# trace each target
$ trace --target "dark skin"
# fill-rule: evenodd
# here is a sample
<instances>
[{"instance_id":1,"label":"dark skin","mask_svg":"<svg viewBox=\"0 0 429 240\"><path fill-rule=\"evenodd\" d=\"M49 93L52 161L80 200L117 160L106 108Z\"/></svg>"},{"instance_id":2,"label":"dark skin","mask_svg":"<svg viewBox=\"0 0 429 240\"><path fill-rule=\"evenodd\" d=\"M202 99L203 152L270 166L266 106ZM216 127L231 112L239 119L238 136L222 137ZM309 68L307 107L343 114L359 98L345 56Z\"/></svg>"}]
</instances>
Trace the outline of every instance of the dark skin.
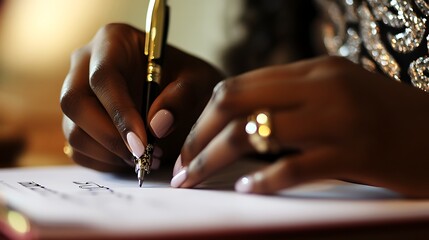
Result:
<instances>
[{"instance_id":1,"label":"dark skin","mask_svg":"<svg viewBox=\"0 0 429 240\"><path fill-rule=\"evenodd\" d=\"M250 72L228 80L217 90L208 104L190 137L185 143L182 149L181 160L183 166L188 166L186 172L187 178L179 187L192 187L230 163L242 159L250 153L255 152L247 140L247 135L244 130L247 116L261 109L269 109L272 115L273 127L273 140L279 144L282 149L297 149L299 153L281 156L275 163L257 173L249 173L253 183L249 192L267 194L310 181L320 179L346 179L391 189L410 197L429 197L429 176L427 172L429 165L429 158L425 154L427 147L426 137L429 132L429 128L425 122L429 120L429 114L422 110L429 107L429 95L423 91L387 78L382 75L368 72L357 65L345 59L337 57L323 57L292 64L266 68Z\"/></svg>"},{"instance_id":2,"label":"dark skin","mask_svg":"<svg viewBox=\"0 0 429 240\"><path fill-rule=\"evenodd\" d=\"M99 30L91 42L82 48L75 51L72 56L70 70L64 82L61 93L61 104L64 114L63 127L65 135L73 149L72 159L79 164L87 167L109 172L130 171L129 165L133 165L133 158L126 140L126 134L131 131L138 135L145 146L147 144L145 127L139 112L142 102L144 90L142 84L145 79L147 61L143 54L145 37L144 33L130 26L121 24L110 24ZM158 141L158 148L167 149L162 156L163 160L172 162L179 154L181 145L193 124L201 112L208 100L215 84L223 78L220 72L208 64L177 49L168 46L166 52L164 73L161 84L163 89L149 111L149 122L160 109L167 109L173 114L175 121L166 136Z\"/></svg>"},{"instance_id":3,"label":"dark skin","mask_svg":"<svg viewBox=\"0 0 429 240\"><path fill-rule=\"evenodd\" d=\"M410 197L429 197L429 158L426 154L429 116L429 95L421 90L395 81L381 74L372 73L345 59L337 57L322 57L286 65L263 68L223 81L212 90L222 75L208 64L171 47L166 58L163 83L164 89L150 110L149 121L159 109L167 109L174 113L175 123L168 135L160 140L160 145L173 155L162 157L168 159L179 153L179 149L183 145L174 173L183 177L179 182L173 178L176 187L193 187L235 161L239 161L256 152L249 143L244 128L247 116L262 109L270 110L273 124L272 140L276 142L282 150L295 149L298 153L281 155L276 162L256 173L249 173L248 178L252 180L246 192L268 194L303 183L319 179L343 179L388 188ZM101 30L90 44L75 53L72 59L71 70L63 86L61 102L64 113L64 132L74 150L73 158L78 164L104 171L116 171L130 168L132 156L127 146L125 134L132 130L145 142L146 136L143 123L138 112L142 93L140 83L144 76L145 62L140 51L144 40L143 33L126 25L113 25ZM185 137L202 111L201 115L184 144Z\"/></svg>"}]
</instances>

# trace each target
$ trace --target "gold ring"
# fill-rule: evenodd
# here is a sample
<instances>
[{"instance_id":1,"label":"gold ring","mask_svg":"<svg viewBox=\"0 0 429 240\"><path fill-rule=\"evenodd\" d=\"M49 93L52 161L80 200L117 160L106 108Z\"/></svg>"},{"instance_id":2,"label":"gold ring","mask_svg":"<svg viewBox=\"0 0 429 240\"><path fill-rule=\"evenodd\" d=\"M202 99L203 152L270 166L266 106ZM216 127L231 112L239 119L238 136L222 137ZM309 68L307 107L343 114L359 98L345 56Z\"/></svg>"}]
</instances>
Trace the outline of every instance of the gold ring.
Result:
<instances>
[{"instance_id":1,"label":"gold ring","mask_svg":"<svg viewBox=\"0 0 429 240\"><path fill-rule=\"evenodd\" d=\"M73 149L69 143L67 142L66 141L64 148L63 146L63 151L66 156L70 158L72 157L73 153Z\"/></svg>"},{"instance_id":2,"label":"gold ring","mask_svg":"<svg viewBox=\"0 0 429 240\"><path fill-rule=\"evenodd\" d=\"M272 141L271 141L270 137L272 133L272 128L271 117L268 111L261 111L256 113L249 116L248 121L245 127L245 130L248 135L249 141L250 143L258 153L264 154L271 150L274 150L274 146Z\"/></svg>"}]
</instances>

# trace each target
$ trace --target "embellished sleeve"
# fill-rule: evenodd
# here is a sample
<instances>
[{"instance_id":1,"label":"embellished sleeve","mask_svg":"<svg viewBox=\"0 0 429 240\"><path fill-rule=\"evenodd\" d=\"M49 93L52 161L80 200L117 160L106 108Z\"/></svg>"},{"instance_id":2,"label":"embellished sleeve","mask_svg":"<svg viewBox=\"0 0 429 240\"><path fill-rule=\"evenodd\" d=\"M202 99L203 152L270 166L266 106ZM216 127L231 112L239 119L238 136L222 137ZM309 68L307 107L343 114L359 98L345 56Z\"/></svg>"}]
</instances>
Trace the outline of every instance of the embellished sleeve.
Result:
<instances>
[{"instance_id":1,"label":"embellished sleeve","mask_svg":"<svg viewBox=\"0 0 429 240\"><path fill-rule=\"evenodd\" d=\"M317 2L329 20L323 24L324 43L328 52L333 55L343 56L371 71L379 71L396 80L411 84L425 91L429 91L429 79L426 73L429 67L427 19L429 15L429 6L425 0L404 0L400 1L392 0L321 0Z\"/></svg>"}]
</instances>

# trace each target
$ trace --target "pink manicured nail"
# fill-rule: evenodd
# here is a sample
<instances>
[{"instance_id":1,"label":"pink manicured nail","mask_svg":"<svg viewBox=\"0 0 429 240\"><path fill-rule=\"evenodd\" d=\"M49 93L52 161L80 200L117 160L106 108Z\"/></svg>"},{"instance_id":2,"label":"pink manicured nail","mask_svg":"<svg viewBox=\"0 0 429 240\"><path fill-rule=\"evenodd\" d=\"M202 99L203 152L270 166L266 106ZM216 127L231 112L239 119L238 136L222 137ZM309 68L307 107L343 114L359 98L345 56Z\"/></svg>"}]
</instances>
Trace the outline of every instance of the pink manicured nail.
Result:
<instances>
[{"instance_id":1,"label":"pink manicured nail","mask_svg":"<svg viewBox=\"0 0 429 240\"><path fill-rule=\"evenodd\" d=\"M166 136L173 124L174 120L174 118L171 112L167 110L163 109L159 111L158 111L152 119L150 123L150 125L153 131L158 138L161 138Z\"/></svg>"},{"instance_id":2,"label":"pink manicured nail","mask_svg":"<svg viewBox=\"0 0 429 240\"><path fill-rule=\"evenodd\" d=\"M171 186L175 188L177 188L181 186L185 181L187 177L187 168L183 168L177 175L172 178L171 182Z\"/></svg>"},{"instance_id":3,"label":"pink manicured nail","mask_svg":"<svg viewBox=\"0 0 429 240\"><path fill-rule=\"evenodd\" d=\"M245 176L238 180L235 185L235 190L240 193L247 193L251 192L253 185L253 180L251 177L247 176Z\"/></svg>"},{"instance_id":4,"label":"pink manicured nail","mask_svg":"<svg viewBox=\"0 0 429 240\"><path fill-rule=\"evenodd\" d=\"M183 168L182 164L181 155L179 155L179 156L175 163L173 170L173 177L176 176L179 171Z\"/></svg>"},{"instance_id":5,"label":"pink manicured nail","mask_svg":"<svg viewBox=\"0 0 429 240\"><path fill-rule=\"evenodd\" d=\"M136 134L132 132L129 132L127 135L127 140L128 144L131 149L133 155L138 158L142 156L145 150L145 148L142 142Z\"/></svg>"}]
</instances>

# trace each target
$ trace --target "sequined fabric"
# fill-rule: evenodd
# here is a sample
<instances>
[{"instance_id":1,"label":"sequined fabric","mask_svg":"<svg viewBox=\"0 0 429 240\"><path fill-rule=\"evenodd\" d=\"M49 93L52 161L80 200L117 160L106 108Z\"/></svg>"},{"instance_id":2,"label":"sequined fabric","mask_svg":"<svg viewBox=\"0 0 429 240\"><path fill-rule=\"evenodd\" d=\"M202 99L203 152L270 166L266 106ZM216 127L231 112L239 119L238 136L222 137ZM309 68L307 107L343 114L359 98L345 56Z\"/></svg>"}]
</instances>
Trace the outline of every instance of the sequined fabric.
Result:
<instances>
[{"instance_id":1,"label":"sequined fabric","mask_svg":"<svg viewBox=\"0 0 429 240\"><path fill-rule=\"evenodd\" d=\"M429 91L429 34L428 30L429 0L319 0L318 2L324 11L327 20L323 25L324 42L329 54L346 57L352 61L359 64L372 71L379 71L396 80L409 83L425 91Z\"/></svg>"}]
</instances>

